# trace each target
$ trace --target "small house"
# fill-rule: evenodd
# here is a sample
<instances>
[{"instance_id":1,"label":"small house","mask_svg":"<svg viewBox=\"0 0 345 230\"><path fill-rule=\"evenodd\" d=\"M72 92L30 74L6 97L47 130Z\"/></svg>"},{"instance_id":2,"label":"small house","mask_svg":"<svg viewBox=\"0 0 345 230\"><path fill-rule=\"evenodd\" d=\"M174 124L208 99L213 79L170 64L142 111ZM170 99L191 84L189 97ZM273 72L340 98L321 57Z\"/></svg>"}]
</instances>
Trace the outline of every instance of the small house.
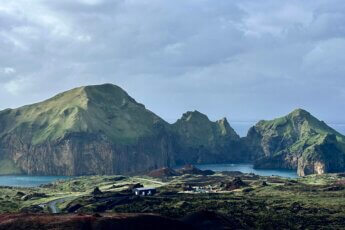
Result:
<instances>
[{"instance_id":1,"label":"small house","mask_svg":"<svg viewBox=\"0 0 345 230\"><path fill-rule=\"evenodd\" d=\"M133 190L134 194L138 196L151 196L155 194L156 193L156 189L154 188L136 188L134 189Z\"/></svg>"}]
</instances>

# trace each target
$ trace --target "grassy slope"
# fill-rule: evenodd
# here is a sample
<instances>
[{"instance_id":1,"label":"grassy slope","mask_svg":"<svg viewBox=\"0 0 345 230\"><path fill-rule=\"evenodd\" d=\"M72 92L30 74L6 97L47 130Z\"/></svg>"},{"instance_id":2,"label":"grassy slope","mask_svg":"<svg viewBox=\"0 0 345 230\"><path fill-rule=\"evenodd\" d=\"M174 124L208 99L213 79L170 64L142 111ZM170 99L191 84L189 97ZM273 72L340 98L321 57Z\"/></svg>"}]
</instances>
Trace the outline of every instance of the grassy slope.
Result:
<instances>
[{"instance_id":1,"label":"grassy slope","mask_svg":"<svg viewBox=\"0 0 345 230\"><path fill-rule=\"evenodd\" d=\"M129 143L135 141L139 136L148 135L152 132L152 125L156 122L160 122L164 123L162 119L146 109L143 105L139 104L120 88L114 85L106 84L107 85L81 87L60 94L44 102L26 106L17 109L2 111L0 114L0 120L3 125L0 128L0 137L8 133L14 133L30 143L37 144L62 138L68 133L79 132L96 133L101 132L113 141L120 141L123 143Z\"/></svg>"},{"instance_id":2,"label":"grassy slope","mask_svg":"<svg viewBox=\"0 0 345 230\"><path fill-rule=\"evenodd\" d=\"M301 109L297 109L286 116L269 121L260 121L257 125L258 128L266 131L270 130L277 131L281 135L287 136L292 135L302 137L305 135L309 135L313 133L320 134L335 134L339 140L345 141L345 137L322 121L320 121L316 118L306 111Z\"/></svg>"}]
</instances>

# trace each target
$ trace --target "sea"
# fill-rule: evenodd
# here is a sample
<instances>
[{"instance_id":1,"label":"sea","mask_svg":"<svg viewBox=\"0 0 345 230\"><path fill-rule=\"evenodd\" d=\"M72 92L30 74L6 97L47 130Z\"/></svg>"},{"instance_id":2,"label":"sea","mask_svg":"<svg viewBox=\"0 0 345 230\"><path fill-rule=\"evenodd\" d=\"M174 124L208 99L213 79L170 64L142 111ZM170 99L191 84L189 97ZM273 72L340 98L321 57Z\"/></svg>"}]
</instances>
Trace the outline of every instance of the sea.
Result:
<instances>
[{"instance_id":1,"label":"sea","mask_svg":"<svg viewBox=\"0 0 345 230\"><path fill-rule=\"evenodd\" d=\"M264 176L278 176L288 178L297 178L298 176L296 170L273 169L254 169L252 164L196 164L195 166L200 169L203 170L211 170L215 172L228 171L238 171L244 173L253 173L257 175Z\"/></svg>"},{"instance_id":2,"label":"sea","mask_svg":"<svg viewBox=\"0 0 345 230\"><path fill-rule=\"evenodd\" d=\"M5 176L0 176L0 186L5 186L26 187L36 187L44 184L48 184L58 180L65 180L70 178L72 177L64 176L36 176L16 175L7 175Z\"/></svg>"}]
</instances>

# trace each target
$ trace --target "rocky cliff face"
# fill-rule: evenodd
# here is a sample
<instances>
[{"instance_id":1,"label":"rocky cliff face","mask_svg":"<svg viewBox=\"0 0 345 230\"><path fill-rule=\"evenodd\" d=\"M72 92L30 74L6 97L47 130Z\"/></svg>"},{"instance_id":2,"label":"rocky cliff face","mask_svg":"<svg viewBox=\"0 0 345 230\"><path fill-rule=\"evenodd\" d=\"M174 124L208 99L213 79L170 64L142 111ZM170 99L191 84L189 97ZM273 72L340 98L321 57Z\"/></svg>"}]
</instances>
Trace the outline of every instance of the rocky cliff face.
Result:
<instances>
[{"instance_id":1,"label":"rocky cliff face","mask_svg":"<svg viewBox=\"0 0 345 230\"><path fill-rule=\"evenodd\" d=\"M299 175L315 174L321 174L329 172L341 172L345 170L345 137L326 125L324 122L318 120L306 111L299 109L294 111L287 116L270 121L261 121L249 130L246 142L252 154L252 161L254 161L256 168L268 168L291 169L296 169Z\"/></svg>"},{"instance_id":2,"label":"rocky cliff face","mask_svg":"<svg viewBox=\"0 0 345 230\"><path fill-rule=\"evenodd\" d=\"M210 121L207 116L197 111L185 113L177 122L172 125L173 129L176 134L177 140L176 160L178 164L211 163L222 163L243 161L244 157L240 153L243 148L240 138L231 127L225 117L224 118L215 122Z\"/></svg>"}]
</instances>

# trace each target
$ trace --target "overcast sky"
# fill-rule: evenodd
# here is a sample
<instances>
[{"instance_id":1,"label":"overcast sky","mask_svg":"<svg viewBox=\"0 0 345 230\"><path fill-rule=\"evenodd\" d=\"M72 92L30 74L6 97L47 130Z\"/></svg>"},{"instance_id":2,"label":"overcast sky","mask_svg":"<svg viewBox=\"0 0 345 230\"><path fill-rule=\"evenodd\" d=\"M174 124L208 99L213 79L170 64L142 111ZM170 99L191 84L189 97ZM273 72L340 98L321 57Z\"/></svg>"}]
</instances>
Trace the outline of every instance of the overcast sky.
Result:
<instances>
[{"instance_id":1,"label":"overcast sky","mask_svg":"<svg viewBox=\"0 0 345 230\"><path fill-rule=\"evenodd\" d=\"M114 83L125 89L131 96L168 121L175 121L185 111L195 109L207 114L213 120L224 116L233 121L268 119L285 114L298 107L305 108L320 119L330 122L345 122L345 0L339 0L290 0L286 1L268 0L175 0L171 1L157 0L19 0L0 0L0 109L12 108L46 99L59 92L83 85L106 83Z\"/></svg>"}]
</instances>

